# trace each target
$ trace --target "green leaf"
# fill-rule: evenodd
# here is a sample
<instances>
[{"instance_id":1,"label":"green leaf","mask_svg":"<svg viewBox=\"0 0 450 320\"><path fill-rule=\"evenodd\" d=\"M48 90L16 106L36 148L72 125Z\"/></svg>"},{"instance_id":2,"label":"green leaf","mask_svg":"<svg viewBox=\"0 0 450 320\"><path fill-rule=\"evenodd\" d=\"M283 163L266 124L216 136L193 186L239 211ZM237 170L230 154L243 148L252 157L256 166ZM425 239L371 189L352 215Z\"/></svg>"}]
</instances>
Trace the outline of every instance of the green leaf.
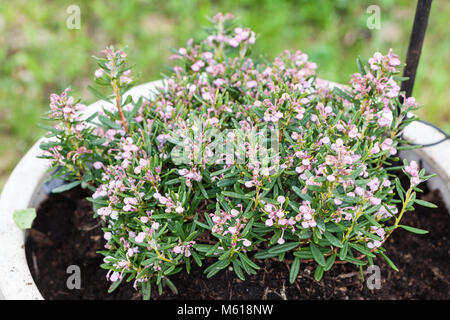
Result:
<instances>
[{"instance_id":1,"label":"green leaf","mask_svg":"<svg viewBox=\"0 0 450 320\"><path fill-rule=\"evenodd\" d=\"M340 248L343 248L343 245L340 240L330 233L331 232L325 231L324 234L325 238L333 245Z\"/></svg>"},{"instance_id":2,"label":"green leaf","mask_svg":"<svg viewBox=\"0 0 450 320\"><path fill-rule=\"evenodd\" d=\"M232 261L233 265L233 269L235 273L240 279L244 281L245 279L244 275L242 271L242 269L239 264L238 260L234 260Z\"/></svg>"},{"instance_id":3,"label":"green leaf","mask_svg":"<svg viewBox=\"0 0 450 320\"><path fill-rule=\"evenodd\" d=\"M209 196L208 195L204 187L201 182L197 182L198 185L201 192L206 199L208 199Z\"/></svg>"},{"instance_id":4,"label":"green leaf","mask_svg":"<svg viewBox=\"0 0 450 320\"><path fill-rule=\"evenodd\" d=\"M269 249L268 250L269 253L277 254L286 252L298 247L299 243L297 242L288 242L283 244L277 245Z\"/></svg>"},{"instance_id":5,"label":"green leaf","mask_svg":"<svg viewBox=\"0 0 450 320\"><path fill-rule=\"evenodd\" d=\"M369 222L373 225L378 227L382 227L375 219L374 217L366 212L363 212L363 214Z\"/></svg>"},{"instance_id":6,"label":"green leaf","mask_svg":"<svg viewBox=\"0 0 450 320\"><path fill-rule=\"evenodd\" d=\"M329 271L332 267L334 264L336 257L336 253L335 253L329 257L326 262L326 264L324 268L324 271Z\"/></svg>"},{"instance_id":7,"label":"green leaf","mask_svg":"<svg viewBox=\"0 0 450 320\"><path fill-rule=\"evenodd\" d=\"M363 266L367 264L367 261L363 261L349 256L347 256L344 260L352 263L359 266Z\"/></svg>"},{"instance_id":8,"label":"green leaf","mask_svg":"<svg viewBox=\"0 0 450 320\"><path fill-rule=\"evenodd\" d=\"M301 248L300 250L294 251L294 256L298 257L302 259L309 259L313 258L312 254L309 247L305 247L307 248Z\"/></svg>"},{"instance_id":9,"label":"green leaf","mask_svg":"<svg viewBox=\"0 0 450 320\"><path fill-rule=\"evenodd\" d=\"M73 181L73 182L66 184L63 185L52 190L52 193L60 193L72 189L81 184L81 181Z\"/></svg>"},{"instance_id":10,"label":"green leaf","mask_svg":"<svg viewBox=\"0 0 450 320\"><path fill-rule=\"evenodd\" d=\"M302 199L308 201L312 202L312 199L307 193L303 194L301 190L296 186L292 186L292 189L295 193L296 194Z\"/></svg>"},{"instance_id":11,"label":"green leaf","mask_svg":"<svg viewBox=\"0 0 450 320\"><path fill-rule=\"evenodd\" d=\"M111 285L108 290L108 293L111 293L117 289L121 282L119 279L118 281L116 281L113 283Z\"/></svg>"},{"instance_id":12,"label":"green leaf","mask_svg":"<svg viewBox=\"0 0 450 320\"><path fill-rule=\"evenodd\" d=\"M356 62L358 70L363 77L364 75L365 77L366 73L363 62L362 61L361 57L358 57L356 60Z\"/></svg>"},{"instance_id":13,"label":"green leaf","mask_svg":"<svg viewBox=\"0 0 450 320\"><path fill-rule=\"evenodd\" d=\"M27 229L31 228L33 222L36 217L36 210L33 208L25 208L27 209L23 209L15 210L13 214L13 219L16 225L21 229Z\"/></svg>"},{"instance_id":14,"label":"green leaf","mask_svg":"<svg viewBox=\"0 0 450 320\"><path fill-rule=\"evenodd\" d=\"M351 101L353 101L353 98L351 96L341 89L337 87L334 87L333 89L335 94L341 97L346 100Z\"/></svg>"},{"instance_id":15,"label":"green leaf","mask_svg":"<svg viewBox=\"0 0 450 320\"><path fill-rule=\"evenodd\" d=\"M90 85L88 85L88 89L98 98L102 100L108 101L110 100L106 97L96 89Z\"/></svg>"},{"instance_id":16,"label":"green leaf","mask_svg":"<svg viewBox=\"0 0 450 320\"><path fill-rule=\"evenodd\" d=\"M395 265L383 252L379 251L379 252L382 256L388 263L391 267L393 269L396 271L400 271L399 270Z\"/></svg>"},{"instance_id":17,"label":"green leaf","mask_svg":"<svg viewBox=\"0 0 450 320\"><path fill-rule=\"evenodd\" d=\"M401 200L404 201L404 192L405 192L402 186L401 185L400 181L397 177L395 180L395 185L397 193Z\"/></svg>"},{"instance_id":18,"label":"green leaf","mask_svg":"<svg viewBox=\"0 0 450 320\"><path fill-rule=\"evenodd\" d=\"M272 253L267 250L265 250L263 251L257 252L254 256L255 259L263 259L270 258L274 257L278 255L278 253Z\"/></svg>"},{"instance_id":19,"label":"green leaf","mask_svg":"<svg viewBox=\"0 0 450 320\"><path fill-rule=\"evenodd\" d=\"M376 257L373 253L369 250L365 248L361 245L353 243L349 243L350 246L356 250L364 254L365 255L373 258Z\"/></svg>"},{"instance_id":20,"label":"green leaf","mask_svg":"<svg viewBox=\"0 0 450 320\"><path fill-rule=\"evenodd\" d=\"M295 257L292 264L291 265L289 279L290 283L294 283L296 281L300 268L300 258L296 257Z\"/></svg>"},{"instance_id":21,"label":"green leaf","mask_svg":"<svg viewBox=\"0 0 450 320\"><path fill-rule=\"evenodd\" d=\"M422 200L418 199L415 199L414 202L422 206L430 208L436 208L438 207L434 204L427 201Z\"/></svg>"},{"instance_id":22,"label":"green leaf","mask_svg":"<svg viewBox=\"0 0 450 320\"><path fill-rule=\"evenodd\" d=\"M324 267L326 264L325 259L322 253L319 248L312 243L310 243L310 249L314 259L320 266Z\"/></svg>"},{"instance_id":23,"label":"green leaf","mask_svg":"<svg viewBox=\"0 0 450 320\"><path fill-rule=\"evenodd\" d=\"M106 126L111 128L119 130L122 129L122 126L118 124L106 116L104 115L99 115L98 118L99 121Z\"/></svg>"},{"instance_id":24,"label":"green leaf","mask_svg":"<svg viewBox=\"0 0 450 320\"><path fill-rule=\"evenodd\" d=\"M208 267L205 271L206 274L207 272L207 278L210 278L216 274L221 270L225 268L229 265L230 261L229 257L228 259L220 260L214 263Z\"/></svg>"},{"instance_id":25,"label":"green leaf","mask_svg":"<svg viewBox=\"0 0 450 320\"><path fill-rule=\"evenodd\" d=\"M349 244L347 240L344 244L343 248L341 248L339 255L340 260L345 260L346 256L347 256L348 248L348 244Z\"/></svg>"},{"instance_id":26,"label":"green leaf","mask_svg":"<svg viewBox=\"0 0 450 320\"><path fill-rule=\"evenodd\" d=\"M251 198L245 195L234 192L226 191L222 191L222 195L233 198L241 199L246 200L250 199Z\"/></svg>"},{"instance_id":27,"label":"green leaf","mask_svg":"<svg viewBox=\"0 0 450 320\"><path fill-rule=\"evenodd\" d=\"M174 294L178 294L178 290L174 284L169 278L165 278L164 280L166 285L167 285Z\"/></svg>"},{"instance_id":28,"label":"green leaf","mask_svg":"<svg viewBox=\"0 0 450 320\"><path fill-rule=\"evenodd\" d=\"M314 276L314 277L316 281L320 281L322 279L324 271L324 267L320 265L318 266L317 267L315 271Z\"/></svg>"},{"instance_id":29,"label":"green leaf","mask_svg":"<svg viewBox=\"0 0 450 320\"><path fill-rule=\"evenodd\" d=\"M412 227L410 226L400 225L398 226L410 232L417 234L427 234L428 232L429 231L417 228Z\"/></svg>"},{"instance_id":30,"label":"green leaf","mask_svg":"<svg viewBox=\"0 0 450 320\"><path fill-rule=\"evenodd\" d=\"M194 220L194 223L208 230L209 230L212 228L207 225L203 223L196 220L195 222Z\"/></svg>"},{"instance_id":31,"label":"green leaf","mask_svg":"<svg viewBox=\"0 0 450 320\"><path fill-rule=\"evenodd\" d=\"M241 231L241 235L242 237L246 237L248 233L252 227L253 225L254 219L252 218L246 225L242 232Z\"/></svg>"},{"instance_id":32,"label":"green leaf","mask_svg":"<svg viewBox=\"0 0 450 320\"><path fill-rule=\"evenodd\" d=\"M239 252L238 253L239 257L240 257L242 262L245 263L251 267L258 270L261 268L257 265L246 256L247 255Z\"/></svg>"}]
</instances>

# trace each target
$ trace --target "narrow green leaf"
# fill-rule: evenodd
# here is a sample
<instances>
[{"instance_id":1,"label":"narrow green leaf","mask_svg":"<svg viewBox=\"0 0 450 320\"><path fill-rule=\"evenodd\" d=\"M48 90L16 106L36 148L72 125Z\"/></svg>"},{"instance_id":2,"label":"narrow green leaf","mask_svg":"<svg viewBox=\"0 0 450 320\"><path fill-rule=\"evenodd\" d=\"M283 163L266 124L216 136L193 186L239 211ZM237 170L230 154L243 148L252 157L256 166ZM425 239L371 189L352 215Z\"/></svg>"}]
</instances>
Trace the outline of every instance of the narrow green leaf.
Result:
<instances>
[{"instance_id":1,"label":"narrow green leaf","mask_svg":"<svg viewBox=\"0 0 450 320\"><path fill-rule=\"evenodd\" d=\"M324 271L324 267L320 265L318 265L315 271L314 276L314 277L316 281L320 281L322 279Z\"/></svg>"},{"instance_id":2,"label":"narrow green leaf","mask_svg":"<svg viewBox=\"0 0 450 320\"><path fill-rule=\"evenodd\" d=\"M330 233L331 232L325 231L324 234L325 238L333 245L340 248L343 248L343 245L340 240Z\"/></svg>"},{"instance_id":3,"label":"narrow green leaf","mask_svg":"<svg viewBox=\"0 0 450 320\"><path fill-rule=\"evenodd\" d=\"M410 232L417 234L427 234L428 232L429 231L417 228L412 227L410 226L400 225L398 226Z\"/></svg>"},{"instance_id":4,"label":"narrow green leaf","mask_svg":"<svg viewBox=\"0 0 450 320\"><path fill-rule=\"evenodd\" d=\"M324 267L326 263L325 260L324 256L318 247L311 242L310 245L310 249L314 259L320 266Z\"/></svg>"},{"instance_id":5,"label":"narrow green leaf","mask_svg":"<svg viewBox=\"0 0 450 320\"><path fill-rule=\"evenodd\" d=\"M295 257L292 264L291 263L290 274L289 279L290 283L294 283L296 281L300 268L300 258L296 257Z\"/></svg>"},{"instance_id":6,"label":"narrow green leaf","mask_svg":"<svg viewBox=\"0 0 450 320\"><path fill-rule=\"evenodd\" d=\"M326 260L326 264L324 268L324 271L329 271L332 267L333 266L337 255L336 254L335 252L334 254L333 254Z\"/></svg>"},{"instance_id":7,"label":"narrow green leaf","mask_svg":"<svg viewBox=\"0 0 450 320\"><path fill-rule=\"evenodd\" d=\"M81 181L75 181L68 183L56 188L52 190L52 193L61 193L68 190L72 189L81 184Z\"/></svg>"},{"instance_id":8,"label":"narrow green leaf","mask_svg":"<svg viewBox=\"0 0 450 320\"><path fill-rule=\"evenodd\" d=\"M99 115L98 118L99 121L106 126L111 128L119 130L122 129L122 126L118 124L106 116L104 115Z\"/></svg>"},{"instance_id":9,"label":"narrow green leaf","mask_svg":"<svg viewBox=\"0 0 450 320\"><path fill-rule=\"evenodd\" d=\"M312 201L312 199L307 193L303 194L301 190L296 186L292 186L292 189L295 193L296 194L302 199L308 201Z\"/></svg>"},{"instance_id":10,"label":"narrow green leaf","mask_svg":"<svg viewBox=\"0 0 450 320\"><path fill-rule=\"evenodd\" d=\"M343 248L341 248L339 255L340 260L345 260L346 256L347 256L348 248L348 242L347 240L344 244Z\"/></svg>"},{"instance_id":11,"label":"narrow green leaf","mask_svg":"<svg viewBox=\"0 0 450 320\"><path fill-rule=\"evenodd\" d=\"M88 86L88 90L90 90L94 95L95 96L99 99L107 101L108 101L110 100L106 97L96 89L93 86L89 85Z\"/></svg>"},{"instance_id":12,"label":"narrow green leaf","mask_svg":"<svg viewBox=\"0 0 450 320\"><path fill-rule=\"evenodd\" d=\"M269 249L268 250L269 253L272 253L277 254L286 252L298 247L299 243L297 242L289 242L279 245L277 245Z\"/></svg>"},{"instance_id":13,"label":"narrow green leaf","mask_svg":"<svg viewBox=\"0 0 450 320\"><path fill-rule=\"evenodd\" d=\"M250 199L249 197L243 194L240 194L235 192L227 191L222 191L222 195L233 198L241 199L246 200Z\"/></svg>"},{"instance_id":14,"label":"narrow green leaf","mask_svg":"<svg viewBox=\"0 0 450 320\"><path fill-rule=\"evenodd\" d=\"M233 265L233 269L235 273L240 279L244 281L245 279L245 277L242 271L242 269L239 264L238 260L234 260L232 261Z\"/></svg>"},{"instance_id":15,"label":"narrow green leaf","mask_svg":"<svg viewBox=\"0 0 450 320\"><path fill-rule=\"evenodd\" d=\"M346 256L346 258L344 260L352 263L359 266L363 266L367 264L367 261L363 261L349 256Z\"/></svg>"},{"instance_id":16,"label":"narrow green leaf","mask_svg":"<svg viewBox=\"0 0 450 320\"><path fill-rule=\"evenodd\" d=\"M238 254L241 259L242 262L244 262L251 267L257 270L258 270L261 268L257 265L246 256L246 254L242 253L239 252Z\"/></svg>"},{"instance_id":17,"label":"narrow green leaf","mask_svg":"<svg viewBox=\"0 0 450 320\"><path fill-rule=\"evenodd\" d=\"M415 198L414 203L416 203L422 206L430 208L436 208L438 207L434 204L424 200L416 199Z\"/></svg>"},{"instance_id":18,"label":"narrow green leaf","mask_svg":"<svg viewBox=\"0 0 450 320\"><path fill-rule=\"evenodd\" d=\"M396 271L400 271L399 270L395 264L382 252L380 250L379 252L382 256L388 263L391 267L393 269Z\"/></svg>"},{"instance_id":19,"label":"narrow green leaf","mask_svg":"<svg viewBox=\"0 0 450 320\"><path fill-rule=\"evenodd\" d=\"M376 257L373 253L369 250L365 248L361 245L353 243L350 243L350 246L356 250L364 254L364 255L369 256L373 258Z\"/></svg>"}]
</instances>

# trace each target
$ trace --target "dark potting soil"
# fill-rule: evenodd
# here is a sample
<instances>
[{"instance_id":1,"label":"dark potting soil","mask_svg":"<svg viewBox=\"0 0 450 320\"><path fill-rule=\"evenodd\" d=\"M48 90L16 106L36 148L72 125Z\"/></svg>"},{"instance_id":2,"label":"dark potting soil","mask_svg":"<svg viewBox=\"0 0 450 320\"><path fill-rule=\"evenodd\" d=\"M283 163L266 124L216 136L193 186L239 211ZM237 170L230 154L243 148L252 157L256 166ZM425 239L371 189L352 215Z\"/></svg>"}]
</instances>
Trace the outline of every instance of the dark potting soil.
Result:
<instances>
[{"instance_id":1,"label":"dark potting soil","mask_svg":"<svg viewBox=\"0 0 450 320\"><path fill-rule=\"evenodd\" d=\"M439 208L433 209L417 206L416 211L406 213L401 223L430 231L427 235L417 235L398 228L385 244L388 255L401 271L395 272L381 257L374 261L380 268L381 288L369 290L366 283L367 277L361 282L359 267L348 264L336 264L330 271L325 273L321 282L314 281L314 265L310 263L302 263L297 281L293 284L289 283L289 263L269 260L258 263L261 267L257 275L247 276L245 281L238 280L233 271L225 270L208 280L202 271L208 264L207 259L203 268L193 267L190 274L183 272L171 277L179 291L178 295L173 294L167 287L160 297L155 287L152 293L152 299L264 299L418 299L450 299L450 270L449 259L450 243L448 235L450 228L450 216L438 192L426 192L420 198L437 204ZM132 283L123 283L112 293L107 293L110 283L106 281L106 270L100 268L103 257L95 251L102 250L105 242L99 221L93 218L93 212L91 204L83 198L90 195L84 190L77 188L64 193L51 195L39 208L32 228L29 232L26 244L27 259L33 278L45 299L141 299L140 295L132 288ZM67 279L74 273L67 268L72 265L80 266L81 277L81 289L67 289Z\"/></svg>"}]
</instances>

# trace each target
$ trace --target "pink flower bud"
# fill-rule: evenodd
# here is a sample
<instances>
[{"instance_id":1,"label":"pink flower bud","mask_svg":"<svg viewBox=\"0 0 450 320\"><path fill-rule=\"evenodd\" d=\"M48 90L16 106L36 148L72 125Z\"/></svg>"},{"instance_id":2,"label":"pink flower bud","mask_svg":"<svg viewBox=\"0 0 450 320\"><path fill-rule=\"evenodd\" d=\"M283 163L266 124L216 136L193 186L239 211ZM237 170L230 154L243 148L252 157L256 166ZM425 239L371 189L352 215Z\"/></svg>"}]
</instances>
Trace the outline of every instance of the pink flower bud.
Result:
<instances>
[{"instance_id":1,"label":"pink flower bud","mask_svg":"<svg viewBox=\"0 0 450 320\"><path fill-rule=\"evenodd\" d=\"M284 204L286 200L284 196L278 196L277 198L277 202L281 204Z\"/></svg>"}]
</instances>

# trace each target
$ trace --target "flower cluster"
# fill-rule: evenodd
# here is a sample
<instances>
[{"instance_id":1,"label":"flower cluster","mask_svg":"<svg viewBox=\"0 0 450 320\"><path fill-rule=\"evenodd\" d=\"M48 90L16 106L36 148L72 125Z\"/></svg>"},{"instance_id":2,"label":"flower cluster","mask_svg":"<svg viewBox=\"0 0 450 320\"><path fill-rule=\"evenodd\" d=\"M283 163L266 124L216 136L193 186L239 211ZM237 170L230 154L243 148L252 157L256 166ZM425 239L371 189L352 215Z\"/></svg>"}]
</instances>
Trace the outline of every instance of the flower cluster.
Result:
<instances>
[{"instance_id":1,"label":"flower cluster","mask_svg":"<svg viewBox=\"0 0 450 320\"><path fill-rule=\"evenodd\" d=\"M192 263L210 265L205 268L208 278L231 264L238 278L244 279L244 273L255 274L260 259L282 259L289 254L296 262L312 261L317 264L315 276L318 281L337 259L359 265L370 264L375 253L386 257L383 243L399 225L403 213L413 210L413 203L428 204L416 198L417 184L430 178L414 162L395 165L397 152L403 148L399 137L402 129L416 118L406 115L417 108L415 99L403 97L395 78L400 62L391 49L385 56L377 52L368 62L358 60L359 73L353 75L349 86L334 86L316 77L316 66L303 52L282 52L272 63L252 59L249 55L256 38L252 30L236 26L231 14L219 14L212 19L213 26L203 41L190 40L170 58L177 63L153 98L134 101L125 94L132 82L125 52L108 47L97 60L99 68L95 73L95 82L112 88L112 96L104 96L95 90L97 96L115 106L87 117L83 116L83 105L76 103L66 89L60 96L52 94L49 117L58 123L49 129L50 140L42 145L43 157L51 160L54 167L60 167L56 175L71 181L70 186L82 185L94 192L90 198L104 231L105 244L103 268L109 270L107 277L115 289L121 281L131 281L147 298L152 286L175 288L169 277L185 268L189 272ZM405 188L397 176L402 170L410 179L410 185ZM290 279L295 282L299 269L291 267Z\"/></svg>"}]
</instances>

